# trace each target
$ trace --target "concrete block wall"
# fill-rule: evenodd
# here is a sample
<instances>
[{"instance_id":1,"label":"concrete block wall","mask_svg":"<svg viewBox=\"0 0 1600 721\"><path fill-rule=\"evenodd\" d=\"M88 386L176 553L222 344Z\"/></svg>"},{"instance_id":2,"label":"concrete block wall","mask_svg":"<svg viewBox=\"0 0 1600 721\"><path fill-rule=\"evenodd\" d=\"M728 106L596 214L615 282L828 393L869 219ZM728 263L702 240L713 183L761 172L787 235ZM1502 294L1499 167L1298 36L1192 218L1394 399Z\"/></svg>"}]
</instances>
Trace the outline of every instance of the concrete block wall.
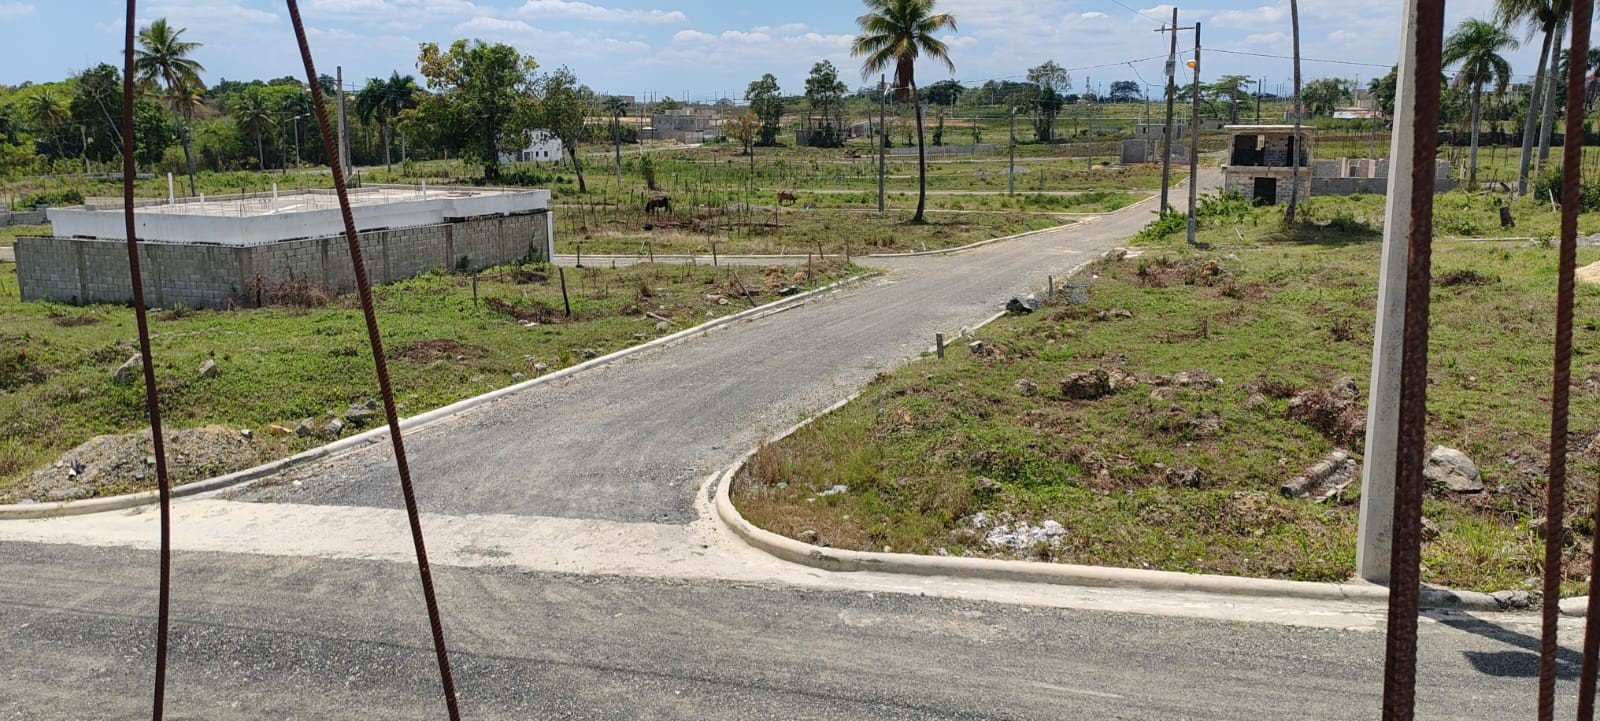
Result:
<instances>
[{"instance_id":1,"label":"concrete block wall","mask_svg":"<svg viewBox=\"0 0 1600 721\"><path fill-rule=\"evenodd\" d=\"M153 307L225 307L255 303L248 290L256 280L270 285L289 279L304 280L345 294L356 288L354 268L343 236L329 236L247 247L141 242L140 260L147 301ZM502 217L483 217L442 224L363 232L358 237L369 281L375 284L396 282L435 269L455 269L458 258L465 254L474 270L523 258L548 259L549 225L547 211ZM16 241L18 275L23 301L48 300L75 304L132 302L125 243L119 241L57 237L25 238Z\"/></svg>"},{"instance_id":2,"label":"concrete block wall","mask_svg":"<svg viewBox=\"0 0 1600 721\"><path fill-rule=\"evenodd\" d=\"M1254 185L1256 176L1243 173L1226 173L1225 178L1225 190L1248 199L1254 198L1255 189ZM1286 172L1271 175L1277 179L1276 194L1276 203L1285 204L1289 201L1292 180ZM1308 169L1301 169L1299 197L1302 201L1311 196L1315 187Z\"/></svg>"}]
</instances>

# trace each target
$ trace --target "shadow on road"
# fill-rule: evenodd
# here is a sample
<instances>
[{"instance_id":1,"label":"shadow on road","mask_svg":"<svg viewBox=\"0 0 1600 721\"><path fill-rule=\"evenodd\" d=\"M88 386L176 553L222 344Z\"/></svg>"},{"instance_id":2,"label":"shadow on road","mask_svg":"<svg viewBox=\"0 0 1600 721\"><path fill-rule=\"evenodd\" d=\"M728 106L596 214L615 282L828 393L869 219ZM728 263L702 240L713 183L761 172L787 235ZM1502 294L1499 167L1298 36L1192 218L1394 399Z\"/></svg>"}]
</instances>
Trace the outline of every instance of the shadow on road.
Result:
<instances>
[{"instance_id":1,"label":"shadow on road","mask_svg":"<svg viewBox=\"0 0 1600 721\"><path fill-rule=\"evenodd\" d=\"M1500 677L1536 677L1538 673L1540 639L1469 615L1454 613L1442 613L1431 617L1443 625L1522 649L1490 652L1478 651L1464 651L1465 659L1480 673ZM1578 678L1581 663L1581 653L1558 645L1557 650L1557 676L1565 681Z\"/></svg>"}]
</instances>

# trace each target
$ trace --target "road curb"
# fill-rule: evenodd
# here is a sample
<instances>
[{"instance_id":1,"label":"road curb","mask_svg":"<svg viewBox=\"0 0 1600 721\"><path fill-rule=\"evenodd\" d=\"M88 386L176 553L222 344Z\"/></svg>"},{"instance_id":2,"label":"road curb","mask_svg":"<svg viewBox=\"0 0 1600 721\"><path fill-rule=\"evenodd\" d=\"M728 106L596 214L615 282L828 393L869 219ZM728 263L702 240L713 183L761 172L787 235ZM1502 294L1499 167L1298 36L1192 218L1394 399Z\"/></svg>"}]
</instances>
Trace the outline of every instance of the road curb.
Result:
<instances>
[{"instance_id":1,"label":"road curb","mask_svg":"<svg viewBox=\"0 0 1600 721\"><path fill-rule=\"evenodd\" d=\"M1364 582L1322 583L1024 561L856 551L814 546L755 526L743 517L731 500L731 482L760 448L750 450L716 476L712 508L719 521L754 548L785 561L833 572L872 572L1076 586L1132 589L1165 592L1191 592L1232 596L1286 598L1315 601L1352 602L1386 607L1389 599L1389 588ZM1422 608L1496 613L1505 609L1489 594L1423 586L1420 600ZM778 442L855 400L860 393L855 393L768 439L766 443ZM980 327L1005 314L1001 312L985 320ZM1073 268L1069 275L1088 265L1087 261Z\"/></svg>"},{"instance_id":2,"label":"road curb","mask_svg":"<svg viewBox=\"0 0 1600 721\"><path fill-rule=\"evenodd\" d=\"M997 243L1022 239L1037 235L1069 229L1098 222L1100 219L1132 211L1158 197L1150 196L1110 213L1096 214L1089 217L1049 228L1025 232L1009 236L985 240L954 248L904 253L880 254L869 254L864 258L898 258L921 257L961 253Z\"/></svg>"},{"instance_id":3,"label":"road curb","mask_svg":"<svg viewBox=\"0 0 1600 721\"><path fill-rule=\"evenodd\" d=\"M402 431L413 431L528 389L567 378L597 367L611 364L634 355L671 346L738 322L749 321L789 310L856 283L869 276L859 274L820 288L717 319L569 367L400 420ZM171 495L176 498L217 491L268 476L313 461L330 457L364 445L381 442L388 436L387 424L288 457L229 474L182 485L171 489ZM160 498L157 490L100 498L42 503L0 505L0 521L46 518L97 513L125 509L157 502Z\"/></svg>"}]
</instances>

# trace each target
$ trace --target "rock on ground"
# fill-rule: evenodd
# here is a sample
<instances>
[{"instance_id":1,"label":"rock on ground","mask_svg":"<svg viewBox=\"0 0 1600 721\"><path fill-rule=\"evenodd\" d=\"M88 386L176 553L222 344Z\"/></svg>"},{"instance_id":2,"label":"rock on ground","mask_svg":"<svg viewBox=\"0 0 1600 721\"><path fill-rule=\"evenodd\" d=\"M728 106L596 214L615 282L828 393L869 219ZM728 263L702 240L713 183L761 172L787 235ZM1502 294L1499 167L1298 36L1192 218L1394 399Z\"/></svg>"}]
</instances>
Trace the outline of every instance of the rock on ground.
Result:
<instances>
[{"instance_id":1,"label":"rock on ground","mask_svg":"<svg viewBox=\"0 0 1600 721\"><path fill-rule=\"evenodd\" d=\"M1479 470L1469 457L1459 450L1442 446L1436 446L1429 455L1424 468L1424 476L1429 482L1445 486L1448 490L1460 493L1475 493L1483 491L1485 487Z\"/></svg>"}]
</instances>

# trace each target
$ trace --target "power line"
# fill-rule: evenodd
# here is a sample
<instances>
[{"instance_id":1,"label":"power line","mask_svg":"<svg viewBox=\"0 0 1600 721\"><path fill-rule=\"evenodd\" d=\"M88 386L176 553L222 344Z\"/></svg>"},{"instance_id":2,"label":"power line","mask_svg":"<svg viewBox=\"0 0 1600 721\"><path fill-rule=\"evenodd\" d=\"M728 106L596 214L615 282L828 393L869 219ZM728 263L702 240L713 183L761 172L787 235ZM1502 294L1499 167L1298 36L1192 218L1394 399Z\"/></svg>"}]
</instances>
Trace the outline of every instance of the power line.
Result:
<instances>
[{"instance_id":1,"label":"power line","mask_svg":"<svg viewBox=\"0 0 1600 721\"><path fill-rule=\"evenodd\" d=\"M1371 67L1389 69L1394 64L1380 64L1355 61L1309 58L1303 56L1299 59L1303 62L1312 62ZM1292 60L1293 56L1252 52L1227 50L1215 48L1206 48L1211 52L1234 55L1258 57L1287 60Z\"/></svg>"},{"instance_id":2,"label":"power line","mask_svg":"<svg viewBox=\"0 0 1600 721\"><path fill-rule=\"evenodd\" d=\"M1130 12L1158 23L1164 26L1167 21L1163 19L1152 16L1131 7L1118 0L1111 0L1112 3Z\"/></svg>"}]
</instances>

